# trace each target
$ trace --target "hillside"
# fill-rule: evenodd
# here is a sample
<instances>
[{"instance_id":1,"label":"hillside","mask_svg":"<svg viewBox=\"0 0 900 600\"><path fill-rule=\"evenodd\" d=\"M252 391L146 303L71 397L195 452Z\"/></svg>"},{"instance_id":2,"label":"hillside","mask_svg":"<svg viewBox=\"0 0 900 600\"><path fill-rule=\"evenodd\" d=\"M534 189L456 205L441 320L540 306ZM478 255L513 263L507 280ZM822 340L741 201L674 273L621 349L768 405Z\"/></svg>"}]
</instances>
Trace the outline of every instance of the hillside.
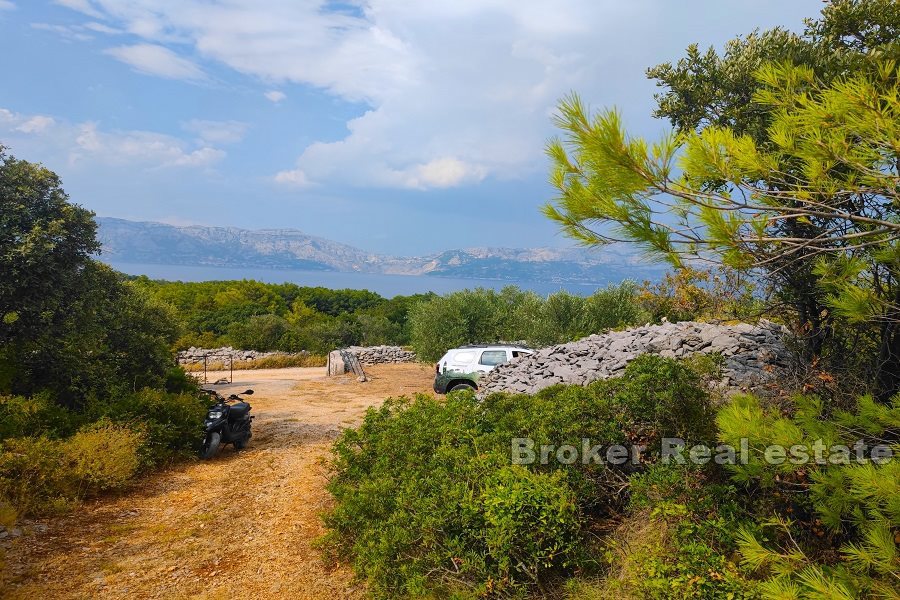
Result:
<instances>
[{"instance_id":1,"label":"hillside","mask_svg":"<svg viewBox=\"0 0 900 600\"><path fill-rule=\"evenodd\" d=\"M626 279L654 278L662 269L619 247L610 247L597 252L575 248L533 248L529 249L485 248L454 249L423 257L397 257L381 255L292 229L250 230L232 227L178 226L152 222L138 222L99 216L99 238L103 245L101 259L118 262L200 266L251 267L454 277L458 278L601 283Z\"/></svg>"}]
</instances>

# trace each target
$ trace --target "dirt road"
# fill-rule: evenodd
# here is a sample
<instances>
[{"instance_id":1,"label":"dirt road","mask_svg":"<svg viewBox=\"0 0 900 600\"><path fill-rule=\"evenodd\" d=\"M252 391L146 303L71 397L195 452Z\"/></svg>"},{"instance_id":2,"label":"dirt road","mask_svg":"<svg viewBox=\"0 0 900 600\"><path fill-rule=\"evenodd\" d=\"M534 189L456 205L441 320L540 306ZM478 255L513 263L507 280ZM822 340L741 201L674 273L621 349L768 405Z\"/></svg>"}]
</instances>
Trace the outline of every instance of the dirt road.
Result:
<instances>
[{"instance_id":1,"label":"dirt road","mask_svg":"<svg viewBox=\"0 0 900 600\"><path fill-rule=\"evenodd\" d=\"M94 501L65 517L26 524L26 533L7 551L6 584L0 596L11 598L255 598L274 597L335 600L362 597L363 590L346 567L328 570L311 544L323 531L319 515L329 504L323 460L340 428L357 423L367 407L381 403L388 396L430 391L431 368L421 365L385 365L366 368L372 380L363 384L350 377L326 378L324 368L235 371L235 384L218 388L228 392L253 388L254 437L246 451L234 452L230 446L209 462L194 461L153 475L122 496Z\"/></svg>"}]
</instances>

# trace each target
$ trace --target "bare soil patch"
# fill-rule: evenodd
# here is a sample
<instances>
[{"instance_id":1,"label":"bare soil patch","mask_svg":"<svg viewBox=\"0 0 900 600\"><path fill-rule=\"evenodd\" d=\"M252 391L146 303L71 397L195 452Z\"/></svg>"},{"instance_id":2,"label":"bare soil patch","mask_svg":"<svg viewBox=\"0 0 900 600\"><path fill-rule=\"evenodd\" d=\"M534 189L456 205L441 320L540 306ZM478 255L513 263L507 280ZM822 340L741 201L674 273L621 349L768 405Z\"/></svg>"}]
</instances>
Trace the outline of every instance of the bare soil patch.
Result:
<instances>
[{"instance_id":1,"label":"bare soil patch","mask_svg":"<svg viewBox=\"0 0 900 600\"><path fill-rule=\"evenodd\" d=\"M378 405L387 397L430 391L433 374L428 365L402 364L367 367L371 380L361 384L351 376L326 378L324 368L294 368L235 372L235 383L217 388L228 393L253 388L254 437L246 450L237 453L229 446L210 462L192 461L152 475L121 496L96 500L67 516L25 523L25 533L6 551L6 565L0 583L0 596L7 598L248 598L281 597L332 600L363 597L363 590L346 567L328 569L311 543L324 532L319 514L329 506L330 498L324 487L328 475L323 462L329 455L331 444L342 428L358 423L368 407Z\"/></svg>"}]
</instances>

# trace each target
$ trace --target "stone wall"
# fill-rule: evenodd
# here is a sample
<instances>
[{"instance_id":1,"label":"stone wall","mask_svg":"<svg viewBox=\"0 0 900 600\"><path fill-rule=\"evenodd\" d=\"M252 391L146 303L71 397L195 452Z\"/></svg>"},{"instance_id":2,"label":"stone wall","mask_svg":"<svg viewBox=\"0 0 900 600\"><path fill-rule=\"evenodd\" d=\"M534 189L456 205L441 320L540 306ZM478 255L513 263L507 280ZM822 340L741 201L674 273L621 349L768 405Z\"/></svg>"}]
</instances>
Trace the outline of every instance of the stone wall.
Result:
<instances>
[{"instance_id":1,"label":"stone wall","mask_svg":"<svg viewBox=\"0 0 900 600\"><path fill-rule=\"evenodd\" d=\"M327 367L329 376L342 375L350 371L351 367L341 354L346 353L355 357L359 365L390 364L416 362L416 357L415 353L398 346L382 346L364 347L352 346L342 350L335 350L329 353Z\"/></svg>"},{"instance_id":2,"label":"stone wall","mask_svg":"<svg viewBox=\"0 0 900 600\"><path fill-rule=\"evenodd\" d=\"M756 325L743 324L727 325L693 322L666 323L587 337L575 342L540 349L533 354L499 366L479 381L480 394L501 391L533 393L557 383L584 384L618 375L631 360L644 353L653 353L668 357L684 357L694 354L720 353L725 360L723 385L736 389L751 389L777 376L792 364L792 356L783 343L787 331L781 326L765 320Z\"/></svg>"},{"instance_id":3,"label":"stone wall","mask_svg":"<svg viewBox=\"0 0 900 600\"><path fill-rule=\"evenodd\" d=\"M181 351L177 353L178 364L202 363L204 355L208 355L209 362L226 362L229 356L236 362L241 361L250 361L273 356L285 356L304 355L308 352L292 353L287 353L278 351L268 352L235 349L230 346L212 349L194 347Z\"/></svg>"},{"instance_id":4,"label":"stone wall","mask_svg":"<svg viewBox=\"0 0 900 600\"><path fill-rule=\"evenodd\" d=\"M352 346L345 350L355 355L361 364L365 365L382 364L407 363L416 361L416 353L398 346L383 346L364 347Z\"/></svg>"}]
</instances>

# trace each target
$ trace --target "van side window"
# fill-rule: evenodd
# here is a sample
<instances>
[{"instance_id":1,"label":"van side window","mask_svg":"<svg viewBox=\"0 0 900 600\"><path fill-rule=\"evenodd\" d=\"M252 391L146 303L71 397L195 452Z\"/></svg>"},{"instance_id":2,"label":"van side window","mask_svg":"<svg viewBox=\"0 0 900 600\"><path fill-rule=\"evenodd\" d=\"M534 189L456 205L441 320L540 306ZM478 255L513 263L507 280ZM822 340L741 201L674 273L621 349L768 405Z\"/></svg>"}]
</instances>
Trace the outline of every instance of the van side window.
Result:
<instances>
[{"instance_id":1,"label":"van side window","mask_svg":"<svg viewBox=\"0 0 900 600\"><path fill-rule=\"evenodd\" d=\"M487 350L482 353L479 363L482 365L493 366L507 362L507 354L505 350Z\"/></svg>"}]
</instances>

